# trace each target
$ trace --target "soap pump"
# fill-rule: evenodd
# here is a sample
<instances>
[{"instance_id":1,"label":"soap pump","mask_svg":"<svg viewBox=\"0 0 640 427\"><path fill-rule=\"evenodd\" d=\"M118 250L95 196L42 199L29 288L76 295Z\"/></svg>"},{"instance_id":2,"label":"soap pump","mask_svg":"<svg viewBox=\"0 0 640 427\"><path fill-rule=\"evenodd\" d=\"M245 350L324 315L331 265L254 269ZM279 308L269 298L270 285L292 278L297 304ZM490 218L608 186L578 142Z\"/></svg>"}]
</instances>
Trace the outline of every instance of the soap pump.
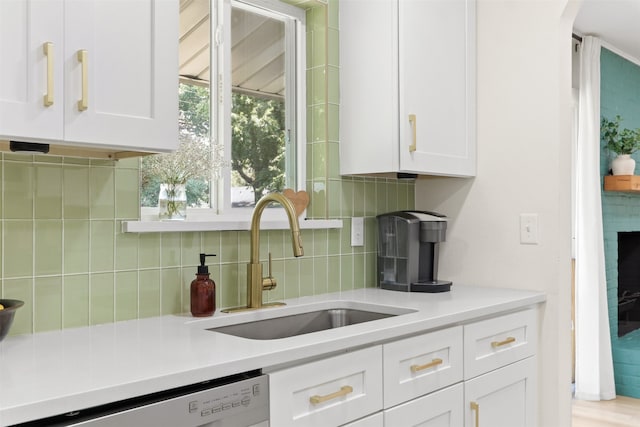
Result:
<instances>
[{"instance_id":1,"label":"soap pump","mask_svg":"<svg viewBox=\"0 0 640 427\"><path fill-rule=\"evenodd\" d=\"M192 316L201 317L212 316L215 310L215 285L214 281L210 279L209 274L208 266L205 265L205 258L208 256L217 256L214 254L208 254L200 253L200 264L198 267L196 277L191 283L190 288L190 303Z\"/></svg>"}]
</instances>

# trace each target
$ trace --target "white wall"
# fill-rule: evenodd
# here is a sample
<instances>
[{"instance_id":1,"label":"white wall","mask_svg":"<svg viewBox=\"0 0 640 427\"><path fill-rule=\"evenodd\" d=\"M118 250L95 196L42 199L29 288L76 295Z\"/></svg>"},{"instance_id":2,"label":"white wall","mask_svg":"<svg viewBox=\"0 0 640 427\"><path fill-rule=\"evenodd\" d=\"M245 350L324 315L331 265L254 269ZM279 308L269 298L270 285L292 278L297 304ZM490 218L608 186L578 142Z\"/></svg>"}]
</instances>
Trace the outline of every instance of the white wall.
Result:
<instances>
[{"instance_id":1,"label":"white wall","mask_svg":"<svg viewBox=\"0 0 640 427\"><path fill-rule=\"evenodd\" d=\"M443 212L451 218L446 242L441 245L440 278L473 285L545 290L548 299L542 310L541 351L539 359L540 426L569 426L571 396L570 291L571 233L570 223L571 59L571 28L579 4L565 0L478 0L478 173L475 179L427 178L418 180L416 187L416 207ZM519 241L519 217L520 213L537 213L539 217L539 245L521 245Z\"/></svg>"}]
</instances>

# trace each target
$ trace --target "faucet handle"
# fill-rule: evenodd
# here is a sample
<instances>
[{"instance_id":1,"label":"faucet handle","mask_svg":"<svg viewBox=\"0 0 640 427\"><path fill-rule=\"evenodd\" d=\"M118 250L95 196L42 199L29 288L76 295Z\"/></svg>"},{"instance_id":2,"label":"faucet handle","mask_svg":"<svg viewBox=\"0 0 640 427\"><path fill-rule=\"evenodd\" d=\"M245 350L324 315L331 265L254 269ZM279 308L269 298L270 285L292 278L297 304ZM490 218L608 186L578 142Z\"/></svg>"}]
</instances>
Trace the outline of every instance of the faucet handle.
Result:
<instances>
[{"instance_id":1,"label":"faucet handle","mask_svg":"<svg viewBox=\"0 0 640 427\"><path fill-rule=\"evenodd\" d=\"M272 275L272 256L271 252L269 252L268 259L268 276L262 278L262 284L263 290L270 290L274 289L277 285L277 281L276 280Z\"/></svg>"}]
</instances>

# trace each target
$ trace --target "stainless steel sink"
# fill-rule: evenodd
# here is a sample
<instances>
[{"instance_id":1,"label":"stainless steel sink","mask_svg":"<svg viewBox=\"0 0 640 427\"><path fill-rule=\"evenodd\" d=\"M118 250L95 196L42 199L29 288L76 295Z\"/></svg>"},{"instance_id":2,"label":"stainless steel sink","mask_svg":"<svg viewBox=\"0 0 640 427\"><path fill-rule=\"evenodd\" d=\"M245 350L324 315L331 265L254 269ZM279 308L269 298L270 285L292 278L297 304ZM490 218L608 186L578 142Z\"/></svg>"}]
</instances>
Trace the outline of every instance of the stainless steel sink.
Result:
<instances>
[{"instance_id":1,"label":"stainless steel sink","mask_svg":"<svg viewBox=\"0 0 640 427\"><path fill-rule=\"evenodd\" d=\"M207 330L251 339L266 340L284 338L371 321L392 317L404 312L390 313L362 310L350 308L333 308L284 316L208 329ZM414 310L406 310L405 313L411 312Z\"/></svg>"}]
</instances>

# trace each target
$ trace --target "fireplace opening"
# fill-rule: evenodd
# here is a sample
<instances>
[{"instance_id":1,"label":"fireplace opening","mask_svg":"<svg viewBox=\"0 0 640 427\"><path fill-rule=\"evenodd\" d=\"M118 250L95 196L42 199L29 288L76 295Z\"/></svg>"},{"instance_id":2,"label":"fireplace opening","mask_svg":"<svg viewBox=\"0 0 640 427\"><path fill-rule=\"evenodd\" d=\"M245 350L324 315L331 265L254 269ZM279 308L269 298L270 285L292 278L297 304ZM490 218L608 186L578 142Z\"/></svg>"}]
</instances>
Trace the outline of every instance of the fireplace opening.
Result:
<instances>
[{"instance_id":1,"label":"fireplace opening","mask_svg":"<svg viewBox=\"0 0 640 427\"><path fill-rule=\"evenodd\" d=\"M618 337L622 336L636 329L640 328L640 232L618 232Z\"/></svg>"}]
</instances>

